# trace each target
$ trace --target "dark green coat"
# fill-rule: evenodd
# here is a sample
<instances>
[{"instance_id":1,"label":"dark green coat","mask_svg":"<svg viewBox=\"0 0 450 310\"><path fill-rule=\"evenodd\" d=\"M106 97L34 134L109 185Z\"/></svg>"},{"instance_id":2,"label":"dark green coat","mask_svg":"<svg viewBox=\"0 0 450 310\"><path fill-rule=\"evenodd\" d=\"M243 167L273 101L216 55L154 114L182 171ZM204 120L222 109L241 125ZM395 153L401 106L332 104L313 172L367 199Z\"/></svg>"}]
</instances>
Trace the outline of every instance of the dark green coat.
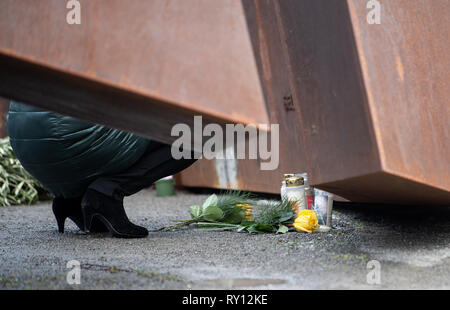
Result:
<instances>
[{"instance_id":1,"label":"dark green coat","mask_svg":"<svg viewBox=\"0 0 450 310\"><path fill-rule=\"evenodd\" d=\"M68 198L81 196L88 185L97 177L112 174L123 171L133 165L144 153L150 141L132 134L98 125L91 124L66 116L17 103L11 101L10 110L7 119L8 132L13 150L25 169L37 179L51 192L56 196Z\"/></svg>"}]
</instances>

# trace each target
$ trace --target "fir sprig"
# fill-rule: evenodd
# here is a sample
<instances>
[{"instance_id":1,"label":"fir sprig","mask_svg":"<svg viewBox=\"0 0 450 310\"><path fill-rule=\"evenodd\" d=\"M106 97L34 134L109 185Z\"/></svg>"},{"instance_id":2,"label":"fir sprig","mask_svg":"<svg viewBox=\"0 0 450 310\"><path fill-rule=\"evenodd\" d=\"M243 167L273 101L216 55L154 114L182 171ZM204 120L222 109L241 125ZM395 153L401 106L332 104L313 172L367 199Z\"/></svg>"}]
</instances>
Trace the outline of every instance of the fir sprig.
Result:
<instances>
[{"instance_id":1,"label":"fir sprig","mask_svg":"<svg viewBox=\"0 0 450 310\"><path fill-rule=\"evenodd\" d=\"M237 204L250 204L254 203L257 198L254 194L247 192L236 190L228 190L225 192L223 192L218 196L217 205L223 212L225 218L231 214L236 207Z\"/></svg>"},{"instance_id":2,"label":"fir sprig","mask_svg":"<svg viewBox=\"0 0 450 310\"><path fill-rule=\"evenodd\" d=\"M292 206L288 199L284 199L274 204L270 203L269 201L261 203L259 208L254 216L256 222L267 225L276 225L280 223L286 223L288 220L293 219L293 215Z\"/></svg>"}]
</instances>

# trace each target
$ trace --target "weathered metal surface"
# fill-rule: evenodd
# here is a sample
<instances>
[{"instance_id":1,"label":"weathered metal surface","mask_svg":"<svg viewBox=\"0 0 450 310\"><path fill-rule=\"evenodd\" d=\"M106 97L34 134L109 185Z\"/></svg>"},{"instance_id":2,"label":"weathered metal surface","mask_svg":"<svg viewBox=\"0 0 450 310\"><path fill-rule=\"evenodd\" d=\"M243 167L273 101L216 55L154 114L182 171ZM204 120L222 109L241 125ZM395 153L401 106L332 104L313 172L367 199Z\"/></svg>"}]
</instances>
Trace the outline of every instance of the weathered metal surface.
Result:
<instances>
[{"instance_id":1,"label":"weathered metal surface","mask_svg":"<svg viewBox=\"0 0 450 310\"><path fill-rule=\"evenodd\" d=\"M244 6L263 85L271 122L279 122L281 138L280 168L275 171L259 171L256 161L238 161L238 188L256 191L278 193L282 173L308 171L312 184L354 201L409 204L427 204L450 205L450 166L449 81L450 64L449 53L450 9L448 0L424 1L391 0L382 2L382 25L369 25L366 20L367 10L365 1L353 1L243 0ZM209 162L201 161L182 173L179 179L184 185L199 186L217 184L218 177ZM284 106L284 97L292 97L292 105Z\"/></svg>"},{"instance_id":2,"label":"weathered metal surface","mask_svg":"<svg viewBox=\"0 0 450 310\"><path fill-rule=\"evenodd\" d=\"M428 191L427 185L447 193L441 197L447 197L450 186L450 81L450 0L419 0L411 1L405 0L383 1L381 25L369 26L361 17L367 10L362 2L353 0L348 2L366 92L368 99L368 105L376 139L382 170L401 179L425 185L417 190L423 194Z\"/></svg>"},{"instance_id":3,"label":"weathered metal surface","mask_svg":"<svg viewBox=\"0 0 450 310\"><path fill-rule=\"evenodd\" d=\"M366 1L354 0L223 0L219 1L197 0L181 1L167 0L142 1L100 0L82 0L82 25L69 25L65 22L66 10L64 1L3 0L0 5L0 94L63 113L124 129L164 142L171 142L170 130L174 124L182 122L192 125L194 114L205 115L205 122L280 123L280 167L273 171L261 171L259 160L217 161L200 161L177 177L182 184L189 186L229 187L264 192L278 192L282 173L308 171L311 183L353 201L390 203L450 205L449 94L450 6L448 0L382 0L381 25L368 25Z\"/></svg>"},{"instance_id":4,"label":"weathered metal surface","mask_svg":"<svg viewBox=\"0 0 450 310\"><path fill-rule=\"evenodd\" d=\"M66 1L54 0L39 1L31 0L2 0L0 4L0 92L6 96L84 119L128 130L164 142L171 142L170 130L174 124L181 122L191 124L195 115L204 115L207 121L249 123L267 123L267 117L256 65L254 59L242 5L239 1L229 0L216 1L202 0L179 1L173 0L154 0L150 1L132 0L81 0L81 25L69 25L66 21Z\"/></svg>"}]
</instances>

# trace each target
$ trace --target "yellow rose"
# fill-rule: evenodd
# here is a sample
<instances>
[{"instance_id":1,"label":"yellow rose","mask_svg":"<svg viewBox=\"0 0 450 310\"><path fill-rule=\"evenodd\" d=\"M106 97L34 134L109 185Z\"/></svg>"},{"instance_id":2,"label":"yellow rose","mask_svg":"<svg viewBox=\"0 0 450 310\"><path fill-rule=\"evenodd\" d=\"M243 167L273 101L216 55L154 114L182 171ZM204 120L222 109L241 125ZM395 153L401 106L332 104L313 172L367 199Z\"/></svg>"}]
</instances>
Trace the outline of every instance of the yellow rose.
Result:
<instances>
[{"instance_id":1,"label":"yellow rose","mask_svg":"<svg viewBox=\"0 0 450 310\"><path fill-rule=\"evenodd\" d=\"M298 232L304 232L311 233L316 229L319 227L316 212L312 210L303 210L298 213L298 215L295 220L293 225Z\"/></svg>"}]
</instances>

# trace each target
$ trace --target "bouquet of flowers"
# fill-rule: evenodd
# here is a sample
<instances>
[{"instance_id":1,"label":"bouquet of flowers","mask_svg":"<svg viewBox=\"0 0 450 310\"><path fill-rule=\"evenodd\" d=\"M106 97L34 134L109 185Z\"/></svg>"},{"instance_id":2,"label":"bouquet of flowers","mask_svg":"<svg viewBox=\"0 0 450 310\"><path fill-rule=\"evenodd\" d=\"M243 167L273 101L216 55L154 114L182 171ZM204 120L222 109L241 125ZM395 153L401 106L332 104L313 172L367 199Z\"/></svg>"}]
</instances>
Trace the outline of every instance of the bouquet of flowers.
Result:
<instances>
[{"instance_id":1,"label":"bouquet of flowers","mask_svg":"<svg viewBox=\"0 0 450 310\"><path fill-rule=\"evenodd\" d=\"M260 234L265 233L285 233L294 229L295 214L292 210L292 205L288 200L284 199L275 202L265 201L258 201L255 196L250 193L239 191L228 191L218 196L214 194L208 197L202 205L194 205L190 207L190 211L191 219L178 221L177 224L168 226L158 230L175 230L193 224L197 225L201 230L227 230Z\"/></svg>"}]
</instances>

